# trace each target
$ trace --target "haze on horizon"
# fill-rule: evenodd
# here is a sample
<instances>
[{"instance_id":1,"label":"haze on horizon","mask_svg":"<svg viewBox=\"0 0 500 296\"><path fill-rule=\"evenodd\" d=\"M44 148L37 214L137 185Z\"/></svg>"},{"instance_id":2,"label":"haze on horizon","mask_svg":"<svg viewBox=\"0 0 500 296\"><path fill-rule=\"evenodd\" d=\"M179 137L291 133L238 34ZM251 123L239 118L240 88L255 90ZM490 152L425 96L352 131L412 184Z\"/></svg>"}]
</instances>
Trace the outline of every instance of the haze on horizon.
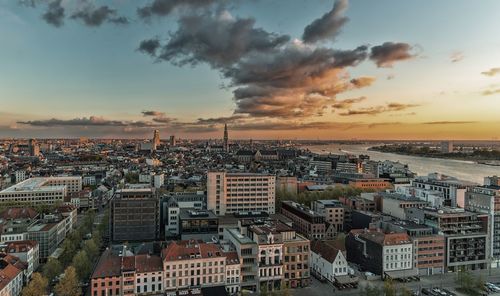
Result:
<instances>
[{"instance_id":1,"label":"haze on horizon","mask_svg":"<svg viewBox=\"0 0 500 296\"><path fill-rule=\"evenodd\" d=\"M285 6L281 0L230 1L226 0L108 0L0 0L0 137L78 137L127 138L150 137L153 129L159 129L163 138L170 135L193 138L221 138L224 123L228 124L231 138L278 139L450 139L489 140L500 138L500 72L499 1L444 0L440 1L288 0Z\"/></svg>"}]
</instances>

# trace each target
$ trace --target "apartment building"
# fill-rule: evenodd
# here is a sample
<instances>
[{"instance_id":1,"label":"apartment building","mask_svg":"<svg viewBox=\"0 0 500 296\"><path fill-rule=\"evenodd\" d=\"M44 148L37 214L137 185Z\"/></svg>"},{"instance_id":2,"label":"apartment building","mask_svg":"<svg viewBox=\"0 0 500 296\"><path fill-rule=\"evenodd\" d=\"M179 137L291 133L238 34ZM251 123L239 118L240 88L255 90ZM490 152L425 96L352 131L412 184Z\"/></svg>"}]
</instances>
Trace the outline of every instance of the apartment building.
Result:
<instances>
[{"instance_id":1,"label":"apartment building","mask_svg":"<svg viewBox=\"0 0 500 296\"><path fill-rule=\"evenodd\" d=\"M241 261L241 292L259 292L259 286L260 288L259 279L258 256L258 244L248 237L242 234L235 228L224 228L223 233L224 241L227 241L228 246L231 250L236 252Z\"/></svg>"},{"instance_id":2,"label":"apartment building","mask_svg":"<svg viewBox=\"0 0 500 296\"><path fill-rule=\"evenodd\" d=\"M471 187L467 190L465 200L465 208L468 210L473 212L487 214L489 223L487 231L488 235L488 258L491 258L491 267L496 268L500 268L500 186L494 184L498 184L498 177L488 177L493 178L492 182L486 181L484 186L479 186Z\"/></svg>"},{"instance_id":3,"label":"apartment building","mask_svg":"<svg viewBox=\"0 0 500 296\"><path fill-rule=\"evenodd\" d=\"M90 296L110 296L133 295L153 295L162 294L164 290L164 275L162 258L158 255L141 254L135 255L126 249L126 247L116 247L118 248L107 249L101 256L91 277L90 288Z\"/></svg>"},{"instance_id":4,"label":"apartment building","mask_svg":"<svg viewBox=\"0 0 500 296\"><path fill-rule=\"evenodd\" d=\"M425 201L423 201L417 198L400 194L394 193L387 193L383 192L378 194L382 197L382 211L383 213L402 220L405 220L406 218L405 210L409 208L420 208L425 207L430 204Z\"/></svg>"},{"instance_id":5,"label":"apartment building","mask_svg":"<svg viewBox=\"0 0 500 296\"><path fill-rule=\"evenodd\" d=\"M162 197L161 204L161 219L164 229L165 237L177 237L180 233L180 221L179 217L181 209L188 209L201 210L206 208L206 195L202 191L194 193L187 192L170 193Z\"/></svg>"},{"instance_id":6,"label":"apartment building","mask_svg":"<svg viewBox=\"0 0 500 296\"><path fill-rule=\"evenodd\" d=\"M226 258L226 279L225 286L228 293L232 295L237 293L240 291L241 275L241 261L237 253L238 252L227 252L223 254Z\"/></svg>"},{"instance_id":7,"label":"apartment building","mask_svg":"<svg viewBox=\"0 0 500 296\"><path fill-rule=\"evenodd\" d=\"M23 241L17 241L5 243L0 245L0 252L9 254L18 258L27 265L24 271L26 279L30 280L34 271L38 268L40 259L39 248L38 242L30 240L25 240Z\"/></svg>"},{"instance_id":8,"label":"apartment building","mask_svg":"<svg viewBox=\"0 0 500 296\"><path fill-rule=\"evenodd\" d=\"M312 206L312 210L316 212L325 217L325 221L331 224L335 229L337 233L343 231L344 227L344 205L338 200L318 200L313 202Z\"/></svg>"},{"instance_id":9,"label":"apartment building","mask_svg":"<svg viewBox=\"0 0 500 296\"><path fill-rule=\"evenodd\" d=\"M183 241L171 242L162 252L161 256L163 261L165 278L164 284L165 290L180 290L187 289L191 287L205 287L224 286L226 282L226 258L219 246L213 243L205 243L201 241L189 240L191 241Z\"/></svg>"},{"instance_id":10,"label":"apartment building","mask_svg":"<svg viewBox=\"0 0 500 296\"><path fill-rule=\"evenodd\" d=\"M445 237L439 234L434 234L432 227L406 220L393 220L380 222L380 226L387 232L392 232L407 233L413 242L414 254L414 267L418 269L419 275L427 275L440 274L445 272L445 254L446 250Z\"/></svg>"},{"instance_id":11,"label":"apartment building","mask_svg":"<svg viewBox=\"0 0 500 296\"><path fill-rule=\"evenodd\" d=\"M346 239L346 249L348 250L347 257L348 261L358 264L367 270L384 278L389 277L394 279L407 277L416 275L417 273L413 266L413 244L409 236L405 233L385 233L381 230L369 229L356 229L350 231Z\"/></svg>"},{"instance_id":12,"label":"apartment building","mask_svg":"<svg viewBox=\"0 0 500 296\"><path fill-rule=\"evenodd\" d=\"M275 214L275 185L276 179L274 175L245 173L209 172L207 178L207 206L209 210L213 210L216 215L222 215L240 212L257 211L263 211L271 214Z\"/></svg>"},{"instance_id":13,"label":"apartment building","mask_svg":"<svg viewBox=\"0 0 500 296\"><path fill-rule=\"evenodd\" d=\"M25 264L20 261L20 259L14 256L6 254L0 254L0 296L17 296L21 295L23 284L23 271L25 268Z\"/></svg>"},{"instance_id":14,"label":"apartment building","mask_svg":"<svg viewBox=\"0 0 500 296\"><path fill-rule=\"evenodd\" d=\"M159 207L159 199L156 197L152 188L129 188L116 191L110 203L110 236L113 241L150 241L159 238L159 227L160 223L159 218L160 214Z\"/></svg>"},{"instance_id":15,"label":"apartment building","mask_svg":"<svg viewBox=\"0 0 500 296\"><path fill-rule=\"evenodd\" d=\"M448 176L436 173L432 173L427 176L420 176L411 181L411 185L416 188L430 190L444 193L443 194L444 202L444 206L459 207L464 207L465 199L465 193L468 187L475 186L478 184L461 180Z\"/></svg>"},{"instance_id":16,"label":"apartment building","mask_svg":"<svg viewBox=\"0 0 500 296\"><path fill-rule=\"evenodd\" d=\"M487 231L488 219L487 215L474 213L460 208L424 208L422 209L412 208L407 210L408 217L409 219L432 227L434 232L443 235L445 238L446 249L445 256L445 267L447 271L454 272L463 269L468 270L485 269L487 264L488 236Z\"/></svg>"},{"instance_id":17,"label":"apartment building","mask_svg":"<svg viewBox=\"0 0 500 296\"><path fill-rule=\"evenodd\" d=\"M321 239L325 238L327 231L325 221L325 217L310 209L302 205L292 201L283 201L281 207L282 214L293 221L293 228L298 232L304 235L309 239Z\"/></svg>"}]
</instances>

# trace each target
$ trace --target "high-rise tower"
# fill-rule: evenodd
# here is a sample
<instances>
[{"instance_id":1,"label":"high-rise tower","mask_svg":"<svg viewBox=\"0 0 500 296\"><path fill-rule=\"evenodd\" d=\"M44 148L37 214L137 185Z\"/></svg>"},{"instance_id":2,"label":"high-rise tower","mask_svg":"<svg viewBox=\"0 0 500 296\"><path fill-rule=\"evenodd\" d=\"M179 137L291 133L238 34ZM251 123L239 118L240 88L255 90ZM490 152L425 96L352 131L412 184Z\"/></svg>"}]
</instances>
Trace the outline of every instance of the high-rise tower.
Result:
<instances>
[{"instance_id":1,"label":"high-rise tower","mask_svg":"<svg viewBox=\"0 0 500 296\"><path fill-rule=\"evenodd\" d=\"M160 139L159 130L154 130L154 132L152 144L152 149L153 151L157 150L157 148L160 144Z\"/></svg>"},{"instance_id":2,"label":"high-rise tower","mask_svg":"<svg viewBox=\"0 0 500 296\"><path fill-rule=\"evenodd\" d=\"M225 124L224 127L224 140L223 138L224 144L223 142L224 147L224 151L228 152L229 150L228 135L227 124Z\"/></svg>"}]
</instances>

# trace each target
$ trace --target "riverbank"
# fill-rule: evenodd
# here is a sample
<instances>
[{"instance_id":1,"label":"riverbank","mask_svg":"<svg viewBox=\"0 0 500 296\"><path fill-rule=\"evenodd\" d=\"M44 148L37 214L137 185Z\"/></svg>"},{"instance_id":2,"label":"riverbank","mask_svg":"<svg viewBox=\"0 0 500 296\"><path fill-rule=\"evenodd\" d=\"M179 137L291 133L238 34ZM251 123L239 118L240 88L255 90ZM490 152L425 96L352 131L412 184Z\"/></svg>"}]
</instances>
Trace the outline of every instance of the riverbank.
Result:
<instances>
[{"instance_id":1,"label":"riverbank","mask_svg":"<svg viewBox=\"0 0 500 296\"><path fill-rule=\"evenodd\" d=\"M368 148L369 151L375 151L383 153L387 153L425 158L444 159L463 161L468 161L480 164L491 166L500 166L500 152L496 151L476 151L467 154L459 152L447 153L441 153L437 151L430 149L426 147L420 148L415 148L407 146L399 146L386 145L382 146L373 146ZM485 155L487 156L485 159Z\"/></svg>"}]
</instances>

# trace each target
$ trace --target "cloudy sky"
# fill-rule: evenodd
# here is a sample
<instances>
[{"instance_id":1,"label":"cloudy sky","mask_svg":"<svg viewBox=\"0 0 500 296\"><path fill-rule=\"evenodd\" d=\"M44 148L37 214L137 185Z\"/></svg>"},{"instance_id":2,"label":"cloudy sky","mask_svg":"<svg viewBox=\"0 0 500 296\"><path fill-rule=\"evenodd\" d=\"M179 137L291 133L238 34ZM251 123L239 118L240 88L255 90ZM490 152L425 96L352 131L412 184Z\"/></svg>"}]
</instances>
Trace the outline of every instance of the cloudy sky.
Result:
<instances>
[{"instance_id":1,"label":"cloudy sky","mask_svg":"<svg viewBox=\"0 0 500 296\"><path fill-rule=\"evenodd\" d=\"M492 139L500 137L500 14L500 1L444 0L401 1L397 0L160 0L0 0L0 137L150 137L153 129L160 129L162 137L174 134L181 137L200 138L221 137L223 124L228 123L231 138L364 139Z\"/></svg>"}]
</instances>

